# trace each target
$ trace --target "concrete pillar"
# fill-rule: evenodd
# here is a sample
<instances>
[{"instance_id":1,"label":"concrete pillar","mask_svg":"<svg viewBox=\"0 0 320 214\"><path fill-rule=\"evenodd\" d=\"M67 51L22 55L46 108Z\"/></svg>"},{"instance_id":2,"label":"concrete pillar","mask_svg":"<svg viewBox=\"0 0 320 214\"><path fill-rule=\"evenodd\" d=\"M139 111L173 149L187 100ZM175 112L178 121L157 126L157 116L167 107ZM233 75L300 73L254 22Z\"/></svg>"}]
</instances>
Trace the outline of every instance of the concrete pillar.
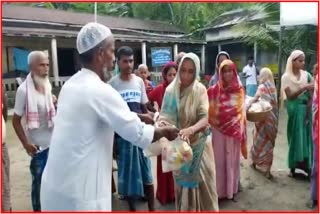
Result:
<instances>
[{"instance_id":1,"label":"concrete pillar","mask_svg":"<svg viewBox=\"0 0 320 214\"><path fill-rule=\"evenodd\" d=\"M204 73L205 73L205 46L203 43L201 51L201 72Z\"/></svg>"},{"instance_id":2,"label":"concrete pillar","mask_svg":"<svg viewBox=\"0 0 320 214\"><path fill-rule=\"evenodd\" d=\"M54 86L57 87L59 86L59 76L58 65L57 48L57 42L55 38L54 37L51 41L51 46L52 64L54 80Z\"/></svg>"},{"instance_id":3,"label":"concrete pillar","mask_svg":"<svg viewBox=\"0 0 320 214\"><path fill-rule=\"evenodd\" d=\"M178 54L178 44L174 44L173 53L174 53L173 60L175 59L175 58Z\"/></svg>"},{"instance_id":4,"label":"concrete pillar","mask_svg":"<svg viewBox=\"0 0 320 214\"><path fill-rule=\"evenodd\" d=\"M146 47L146 42L142 42L141 44L141 48L142 60L142 64L146 64L145 65L147 64L147 60Z\"/></svg>"}]
</instances>

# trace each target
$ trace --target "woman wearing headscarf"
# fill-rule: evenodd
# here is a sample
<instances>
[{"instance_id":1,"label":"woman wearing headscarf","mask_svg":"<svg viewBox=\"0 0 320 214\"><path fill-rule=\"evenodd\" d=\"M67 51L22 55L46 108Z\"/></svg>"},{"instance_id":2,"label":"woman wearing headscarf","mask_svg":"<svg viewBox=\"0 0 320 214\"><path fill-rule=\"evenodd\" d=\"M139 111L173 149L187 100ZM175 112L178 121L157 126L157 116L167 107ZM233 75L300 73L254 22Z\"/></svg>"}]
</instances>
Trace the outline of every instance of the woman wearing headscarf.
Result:
<instances>
[{"instance_id":1,"label":"woman wearing headscarf","mask_svg":"<svg viewBox=\"0 0 320 214\"><path fill-rule=\"evenodd\" d=\"M163 173L162 170L162 161L161 156L157 156L157 186L156 197L162 205L172 202L174 202L175 198L174 187L174 182L172 172ZM169 62L163 67L162 72L162 74L163 82L161 83L148 94L149 101L153 103L154 102L156 102L158 106L162 107L162 101L167 87L174 79L176 75L177 71L177 64L174 62Z\"/></svg>"},{"instance_id":2,"label":"woman wearing headscarf","mask_svg":"<svg viewBox=\"0 0 320 214\"><path fill-rule=\"evenodd\" d=\"M209 105L209 121L212 131L212 142L214 151L217 179L216 185L219 199L234 199L234 195L238 192L240 176L240 151L244 157L247 158L246 149L246 123L245 100L245 92L239 80L235 64L230 60L224 60L221 64L219 70L219 82L212 87L208 89Z\"/></svg>"},{"instance_id":3,"label":"woman wearing headscarf","mask_svg":"<svg viewBox=\"0 0 320 214\"><path fill-rule=\"evenodd\" d=\"M278 113L277 90L274 82L274 78L272 72L269 68L262 68L260 72L259 80L260 84L258 88L255 96L251 103L258 101L260 98L270 103L272 107L272 110L265 120L255 123L255 128L253 136L253 145L251 149L252 164L255 169L257 165L258 166L264 168L265 174L267 178L272 178L270 171L272 165L273 159L273 151L275 144L275 140L277 135L278 127L278 119L279 111Z\"/></svg>"},{"instance_id":4,"label":"woman wearing headscarf","mask_svg":"<svg viewBox=\"0 0 320 214\"><path fill-rule=\"evenodd\" d=\"M286 99L288 118L287 131L287 135L289 147L288 158L288 165L290 169L290 176L294 177L296 168L303 170L310 176L310 171L312 164L312 134L311 111L311 105L307 105L310 103L312 96L311 92L314 88L313 79L309 73L303 70L305 60L305 56L303 52L299 50L296 50L292 52L287 61L286 69L281 79L281 91L282 101Z\"/></svg>"},{"instance_id":5,"label":"woman wearing headscarf","mask_svg":"<svg viewBox=\"0 0 320 214\"><path fill-rule=\"evenodd\" d=\"M167 87L163 101L159 120L173 125L180 129L180 135L182 139L189 141L193 152L193 158L191 163L186 164L179 170L173 172L175 183L175 198L177 211L218 211L218 201L215 183L215 173L214 157L207 127L208 119L208 99L205 86L200 83L197 79L200 72L200 61L197 55L188 52L182 59L176 77L172 83Z\"/></svg>"},{"instance_id":6,"label":"woman wearing headscarf","mask_svg":"<svg viewBox=\"0 0 320 214\"><path fill-rule=\"evenodd\" d=\"M319 117L319 112L318 107L319 99L318 84L319 84L318 80L319 76L318 71L318 66L317 64L314 68L314 74L316 79L315 84L313 99L312 108L312 133L314 146L313 151L313 162L311 180L311 195L312 203L311 207L313 208L317 206L318 198L317 189L318 179L318 162L317 158L318 154L319 132L319 121L318 123Z\"/></svg>"},{"instance_id":7,"label":"woman wearing headscarf","mask_svg":"<svg viewBox=\"0 0 320 214\"><path fill-rule=\"evenodd\" d=\"M230 57L228 53L224 51L220 51L216 57L215 64L215 73L213 77L211 79L209 83L209 87L211 87L217 83L219 79L219 67L222 62L227 59L231 60L230 59Z\"/></svg>"}]
</instances>

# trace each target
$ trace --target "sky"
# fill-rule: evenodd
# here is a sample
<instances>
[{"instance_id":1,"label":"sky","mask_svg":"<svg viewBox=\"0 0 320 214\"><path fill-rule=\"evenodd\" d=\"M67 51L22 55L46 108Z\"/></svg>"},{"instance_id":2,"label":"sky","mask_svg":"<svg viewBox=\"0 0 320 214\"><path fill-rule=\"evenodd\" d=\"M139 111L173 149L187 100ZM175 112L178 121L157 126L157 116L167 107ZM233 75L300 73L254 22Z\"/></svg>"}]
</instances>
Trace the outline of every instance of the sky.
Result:
<instances>
[{"instance_id":1,"label":"sky","mask_svg":"<svg viewBox=\"0 0 320 214\"><path fill-rule=\"evenodd\" d=\"M299 25L310 24L317 25L318 23L318 2L282 2L284 3L280 3L280 22L281 26L286 26Z\"/></svg>"}]
</instances>

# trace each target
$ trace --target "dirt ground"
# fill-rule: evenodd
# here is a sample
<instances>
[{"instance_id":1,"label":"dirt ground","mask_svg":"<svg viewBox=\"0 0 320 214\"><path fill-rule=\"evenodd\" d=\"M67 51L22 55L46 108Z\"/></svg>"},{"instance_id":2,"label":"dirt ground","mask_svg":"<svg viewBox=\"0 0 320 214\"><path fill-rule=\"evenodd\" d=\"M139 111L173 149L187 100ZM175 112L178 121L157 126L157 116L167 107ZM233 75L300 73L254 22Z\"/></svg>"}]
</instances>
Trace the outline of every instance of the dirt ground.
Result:
<instances>
[{"instance_id":1,"label":"dirt ground","mask_svg":"<svg viewBox=\"0 0 320 214\"><path fill-rule=\"evenodd\" d=\"M258 172L254 170L250 167L250 159L241 161L241 183L244 190L237 195L237 202L229 201L223 201L219 204L220 210L237 211L254 211L291 210L308 211L306 204L310 197L310 181L303 179L295 179L288 177L288 169L286 165L287 151L288 149L286 137L286 125L287 117L285 112L280 113L279 131L274 152L274 160L272 168L272 173L274 176L274 180L268 180ZM9 149L9 153L11 161L11 192L13 207L13 211L32 211L31 200L31 178L29 170L30 159L22 147L14 132L10 121L7 122L7 144ZM119 200L117 194L113 195L113 210L128 210L127 204L123 201ZM156 210L176 210L173 203L162 207L157 201L156 206ZM251 147L252 143L252 134L253 124L249 123L248 132L248 151ZM138 210L147 210L147 204L139 201ZM154 178L156 178L156 159L154 157L152 160ZM116 173L113 175L116 177Z\"/></svg>"}]
</instances>

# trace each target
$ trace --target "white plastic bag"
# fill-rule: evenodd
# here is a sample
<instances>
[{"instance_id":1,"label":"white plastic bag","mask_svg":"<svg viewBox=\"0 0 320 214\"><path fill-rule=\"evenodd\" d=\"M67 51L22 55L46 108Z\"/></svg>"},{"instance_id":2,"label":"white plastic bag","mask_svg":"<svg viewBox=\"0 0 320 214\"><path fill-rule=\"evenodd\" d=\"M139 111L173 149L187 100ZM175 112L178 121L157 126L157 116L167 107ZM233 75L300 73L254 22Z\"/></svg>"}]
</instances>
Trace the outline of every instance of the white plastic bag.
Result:
<instances>
[{"instance_id":1,"label":"white plastic bag","mask_svg":"<svg viewBox=\"0 0 320 214\"><path fill-rule=\"evenodd\" d=\"M192 149L188 143L178 138L178 139L172 142L167 144L162 150L162 171L165 172L175 171L180 169L184 164L190 162L188 161L192 161L193 155Z\"/></svg>"},{"instance_id":2,"label":"white plastic bag","mask_svg":"<svg viewBox=\"0 0 320 214\"><path fill-rule=\"evenodd\" d=\"M144 148L143 152L146 157L149 157L161 155L163 148L167 146L166 145L170 142L165 138L161 138L159 141L152 143L145 149Z\"/></svg>"},{"instance_id":3,"label":"white plastic bag","mask_svg":"<svg viewBox=\"0 0 320 214\"><path fill-rule=\"evenodd\" d=\"M260 112L271 110L272 108L271 104L267 101L262 99L259 99L259 101L252 104L248 111L248 112L252 113L253 112L257 113Z\"/></svg>"},{"instance_id":4,"label":"white plastic bag","mask_svg":"<svg viewBox=\"0 0 320 214\"><path fill-rule=\"evenodd\" d=\"M144 155L147 157L149 157L161 155L162 151L162 150L169 142L166 138L162 138L156 142L152 143L146 148L143 151ZM159 113L157 112L158 114L155 114L154 120L155 120L155 128L161 127L163 126L170 126L175 127L172 125L167 123L164 125L163 125L156 121L156 120L159 116Z\"/></svg>"}]
</instances>

